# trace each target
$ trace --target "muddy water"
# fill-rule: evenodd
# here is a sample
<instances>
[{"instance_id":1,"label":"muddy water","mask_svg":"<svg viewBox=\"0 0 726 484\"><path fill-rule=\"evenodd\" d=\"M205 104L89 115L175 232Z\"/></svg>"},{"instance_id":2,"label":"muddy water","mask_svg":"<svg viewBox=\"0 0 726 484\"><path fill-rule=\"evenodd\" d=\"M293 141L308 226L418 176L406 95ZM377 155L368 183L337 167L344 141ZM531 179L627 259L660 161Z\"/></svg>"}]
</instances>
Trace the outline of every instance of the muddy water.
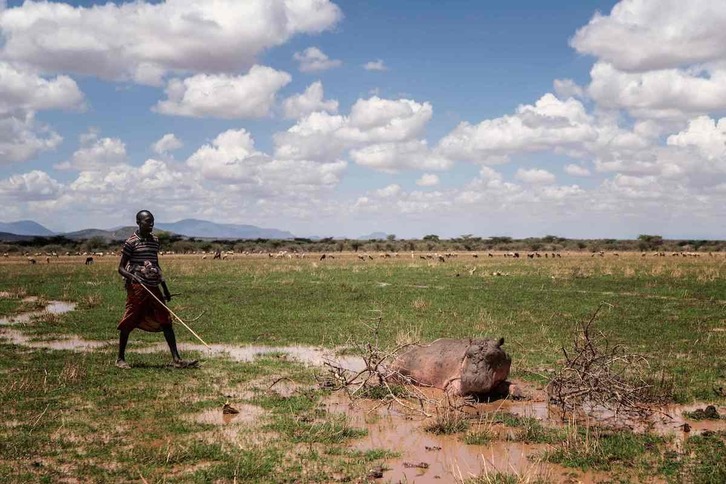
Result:
<instances>
[{"instance_id":1,"label":"muddy water","mask_svg":"<svg viewBox=\"0 0 726 484\"><path fill-rule=\"evenodd\" d=\"M464 433L453 435L434 435L423 430L432 420L405 410L400 406L376 407L379 402L367 400L351 400L344 395L336 394L326 401L328 411L345 414L353 426L365 428L368 435L352 445L361 450L384 449L400 452L400 457L386 461L385 482L453 482L480 475L502 472L532 479L539 476L546 482L599 482L608 477L601 473L585 473L541 461L541 454L551 446L544 444L529 444L507 441L508 427L495 423L483 416L496 412L507 412L540 420L547 426L563 426L558 409L539 399L545 394L534 391L531 401L503 401L476 404L466 410L471 418L470 431L485 430L496 436L496 440L486 445L470 445L463 442ZM726 430L726 420L697 421L687 420L691 428L690 433L683 432L683 412L703 408L703 404L684 406L672 406L661 408L653 417L639 427L650 429L660 434L674 436L674 446L681 449L684 440L705 430ZM429 405L444 398L439 390L427 389L420 393ZM720 407L717 412L724 415L726 408ZM590 424L595 425L601 422L594 420Z\"/></svg>"},{"instance_id":2,"label":"muddy water","mask_svg":"<svg viewBox=\"0 0 726 484\"><path fill-rule=\"evenodd\" d=\"M308 365L321 366L328 363L354 371L358 371L364 368L364 363L361 357L335 355L337 350L308 346L264 346L248 345L238 346L222 344L212 344L207 347L200 344L179 344L180 350L184 352L194 351L200 353L204 356L224 356L240 362L250 362L261 356L270 355L277 355L281 358L291 360ZM163 343L138 350L138 352L149 353L153 352L166 351L168 347Z\"/></svg>"},{"instance_id":3,"label":"muddy water","mask_svg":"<svg viewBox=\"0 0 726 484\"><path fill-rule=\"evenodd\" d=\"M399 458L387 460L383 478L385 482L397 482L434 483L459 481L489 473L501 472L532 477L539 476L550 482L561 481L565 474L572 472L561 467L540 462L538 456L547 446L503 441L498 441L485 445L469 445L463 442L464 434L448 435L434 435L423 430L430 420L423 417L415 417L396 410L396 407L375 408L376 402L360 400L352 402L343 395L335 395L327 403L328 411L346 414L353 426L367 428L367 436L353 444L358 450L385 449L401 453ZM511 406L507 411L517 411L522 414L531 412L527 409ZM580 482L591 482L589 475L577 474ZM430 396L443 397L428 390ZM491 427L495 435L499 429ZM495 404L492 411L501 405ZM476 430L476 424L470 428Z\"/></svg>"},{"instance_id":4,"label":"muddy water","mask_svg":"<svg viewBox=\"0 0 726 484\"><path fill-rule=\"evenodd\" d=\"M76 305L72 303L60 301L50 301L43 311L37 311L22 313L18 315L3 317L0 318L0 326L4 326L29 322L34 318L42 316L44 313L57 314L63 314L68 312L74 310ZM27 298L23 301L32 302L38 299L37 298Z\"/></svg>"}]
</instances>

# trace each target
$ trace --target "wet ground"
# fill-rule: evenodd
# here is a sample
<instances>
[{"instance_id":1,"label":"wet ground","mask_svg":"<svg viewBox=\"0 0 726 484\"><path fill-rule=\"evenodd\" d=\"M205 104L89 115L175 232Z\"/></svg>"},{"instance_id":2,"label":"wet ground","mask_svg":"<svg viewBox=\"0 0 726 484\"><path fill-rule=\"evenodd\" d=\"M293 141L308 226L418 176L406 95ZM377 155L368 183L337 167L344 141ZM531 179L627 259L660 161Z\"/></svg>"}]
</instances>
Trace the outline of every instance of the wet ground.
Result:
<instances>
[{"instance_id":1,"label":"wet ground","mask_svg":"<svg viewBox=\"0 0 726 484\"><path fill-rule=\"evenodd\" d=\"M485 445L469 445L463 442L463 434L435 435L424 431L428 418L394 404L383 406L380 401L361 399L352 400L342 392L336 392L323 403L329 412L345 414L353 426L367 429L367 436L351 444L359 450L385 449L401 453L400 457L387 460L383 472L383 482L450 482L488 473L503 472L517 475L523 478L540 476L547 481L566 482L597 482L608 476L575 471L541 461L539 455L547 448L547 444L525 444L506 440L507 427L476 416L496 412L509 412L516 415L535 418L547 426L561 426L562 422L556 407L548 405L544 391L523 385L526 401L501 400L491 403L479 403L467 408L472 431L483 428L497 435L497 440ZM272 347L264 346L202 345L189 344L180 346L183 351L198 351L205 357L227 357L240 362L249 362L262 355L273 354L308 365L321 366L328 363L353 370L361 369L364 363L360 357L337 356L335 350L304 346ZM678 449L690 435L698 435L705 431L726 431L726 419L698 421L684 418L683 413L705 407L705 403L683 406L673 405L656 409L649 419L630 422L621 420L620 424L638 431L648 430L673 437L673 445ZM109 346L116 342L92 341L74 337L44 341L33 340L17 328L46 313L59 314L74 310L75 304L51 300L43 310L0 319L0 338L24 347L57 350L90 351ZM222 408L208 410L193 417L198 422L220 425L224 436L232 439L245 427L264 417L265 411L253 405L235 403L238 414L223 413ZM443 401L444 395L436 389L426 389L420 394L430 409ZM610 424L613 416L601 411L593 424ZM167 351L164 343L135 350L141 352ZM726 415L726 406L715 407L719 414ZM286 385L284 381L276 384L282 392Z\"/></svg>"}]
</instances>

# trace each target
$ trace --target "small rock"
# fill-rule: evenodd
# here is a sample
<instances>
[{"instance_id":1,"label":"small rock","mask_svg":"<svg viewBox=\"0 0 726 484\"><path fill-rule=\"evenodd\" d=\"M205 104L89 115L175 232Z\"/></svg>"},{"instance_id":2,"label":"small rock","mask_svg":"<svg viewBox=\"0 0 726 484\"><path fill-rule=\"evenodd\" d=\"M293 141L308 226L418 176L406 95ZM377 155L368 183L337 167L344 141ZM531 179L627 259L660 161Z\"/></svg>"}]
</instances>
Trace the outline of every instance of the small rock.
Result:
<instances>
[{"instance_id":1,"label":"small rock","mask_svg":"<svg viewBox=\"0 0 726 484\"><path fill-rule=\"evenodd\" d=\"M425 446L425 450L430 451L438 451L442 449L440 446Z\"/></svg>"},{"instance_id":2,"label":"small rock","mask_svg":"<svg viewBox=\"0 0 726 484\"><path fill-rule=\"evenodd\" d=\"M383 467L381 466L375 466L375 467L369 470L367 476L371 478L379 479L383 477Z\"/></svg>"},{"instance_id":3,"label":"small rock","mask_svg":"<svg viewBox=\"0 0 726 484\"><path fill-rule=\"evenodd\" d=\"M705 408L704 413L707 419L718 419L721 417L720 416L714 405L709 405Z\"/></svg>"},{"instance_id":4,"label":"small rock","mask_svg":"<svg viewBox=\"0 0 726 484\"><path fill-rule=\"evenodd\" d=\"M241 413L237 409L233 407L227 402L223 405L222 413L226 415L233 414L237 414Z\"/></svg>"}]
</instances>

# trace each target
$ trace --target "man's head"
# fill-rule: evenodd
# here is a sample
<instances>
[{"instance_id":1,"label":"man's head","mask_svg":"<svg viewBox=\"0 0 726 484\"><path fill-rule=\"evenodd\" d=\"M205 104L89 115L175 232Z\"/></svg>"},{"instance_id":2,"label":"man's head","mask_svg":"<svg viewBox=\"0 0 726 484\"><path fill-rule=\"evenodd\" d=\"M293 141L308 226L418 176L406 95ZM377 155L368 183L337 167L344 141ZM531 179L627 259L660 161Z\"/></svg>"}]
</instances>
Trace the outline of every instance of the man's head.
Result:
<instances>
[{"instance_id":1,"label":"man's head","mask_svg":"<svg viewBox=\"0 0 726 484\"><path fill-rule=\"evenodd\" d=\"M152 232L154 225L154 217L149 210L140 210L136 215L136 222L139 228L139 233L142 235L148 235Z\"/></svg>"}]
</instances>

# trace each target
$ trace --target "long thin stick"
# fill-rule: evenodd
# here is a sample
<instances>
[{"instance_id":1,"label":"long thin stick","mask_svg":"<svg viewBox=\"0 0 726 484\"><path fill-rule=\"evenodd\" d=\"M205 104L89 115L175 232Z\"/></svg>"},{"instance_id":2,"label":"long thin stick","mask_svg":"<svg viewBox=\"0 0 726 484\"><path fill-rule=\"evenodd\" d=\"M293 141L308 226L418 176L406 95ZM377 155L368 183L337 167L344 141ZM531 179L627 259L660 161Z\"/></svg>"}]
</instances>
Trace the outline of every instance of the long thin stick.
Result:
<instances>
[{"instance_id":1,"label":"long thin stick","mask_svg":"<svg viewBox=\"0 0 726 484\"><path fill-rule=\"evenodd\" d=\"M209 345L193 330L179 317L149 289L137 278L135 277L137 281L156 301L165 306L169 313L173 316L187 329L200 341L207 347L211 349Z\"/></svg>"}]
</instances>

